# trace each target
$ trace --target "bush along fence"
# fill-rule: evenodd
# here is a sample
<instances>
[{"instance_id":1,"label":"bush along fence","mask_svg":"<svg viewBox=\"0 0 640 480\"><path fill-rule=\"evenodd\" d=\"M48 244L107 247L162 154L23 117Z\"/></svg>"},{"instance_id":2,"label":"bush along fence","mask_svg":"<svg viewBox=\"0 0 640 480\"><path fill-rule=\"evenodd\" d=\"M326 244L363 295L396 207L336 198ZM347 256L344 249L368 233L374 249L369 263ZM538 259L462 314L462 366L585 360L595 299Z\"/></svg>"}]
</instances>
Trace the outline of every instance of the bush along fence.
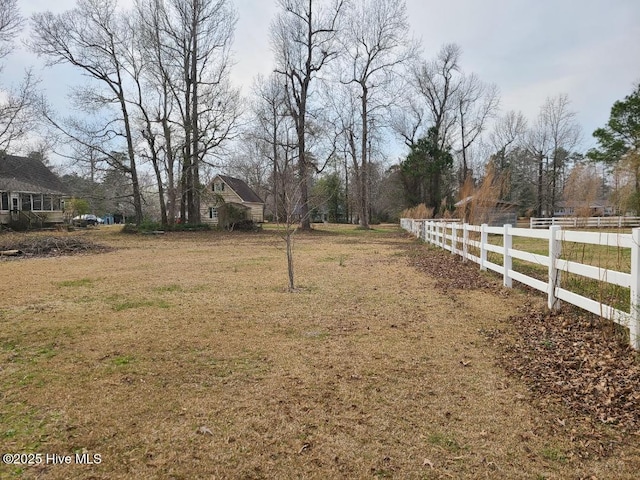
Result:
<instances>
[{"instance_id":1,"label":"bush along fence","mask_svg":"<svg viewBox=\"0 0 640 480\"><path fill-rule=\"evenodd\" d=\"M628 329L631 347L640 351L640 228L634 228L630 234L562 230L561 226L550 226L547 230L514 228L510 225L495 227L484 224L479 226L454 222L408 219L401 219L401 227L427 243L440 247L462 257L464 261L478 262L481 270L492 270L503 276L503 285L511 289L514 280L547 294L549 309L558 309L563 301L612 321ZM562 255L562 247L569 242L578 245L583 257L585 248L594 248L596 258L601 258L606 250L614 250L613 255L625 262L630 258L629 273L573 261L572 256ZM602 299L596 300L585 295L589 293L597 298L606 287L613 287L617 293L616 298L606 303ZM513 248L514 238L521 243L526 243L534 246L530 250L546 251L546 255ZM586 281L560 283L563 275L572 280L579 278ZM595 295L592 289L583 287L597 284ZM514 269L514 259L517 264L519 272Z\"/></svg>"}]
</instances>

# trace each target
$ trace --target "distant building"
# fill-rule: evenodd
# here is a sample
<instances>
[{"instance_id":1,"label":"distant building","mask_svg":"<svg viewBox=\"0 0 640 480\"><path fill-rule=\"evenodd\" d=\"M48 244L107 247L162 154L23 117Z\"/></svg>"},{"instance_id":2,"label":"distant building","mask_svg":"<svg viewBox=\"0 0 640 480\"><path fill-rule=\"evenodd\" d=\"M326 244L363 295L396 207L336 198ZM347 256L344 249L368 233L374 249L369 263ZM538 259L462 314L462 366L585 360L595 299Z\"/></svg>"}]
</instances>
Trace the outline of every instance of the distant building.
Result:
<instances>
[{"instance_id":1,"label":"distant building","mask_svg":"<svg viewBox=\"0 0 640 480\"><path fill-rule=\"evenodd\" d=\"M594 201L590 202L584 201L559 201L553 214L554 217L574 217L578 216L582 217L601 216L612 216L616 215L616 208L612 205L605 201Z\"/></svg>"},{"instance_id":2,"label":"distant building","mask_svg":"<svg viewBox=\"0 0 640 480\"><path fill-rule=\"evenodd\" d=\"M461 218L466 222L478 225L481 224L487 224L493 226L501 226L508 224L515 226L517 225L517 216L518 206L516 203L500 200L477 199L473 196L469 196L454 205Z\"/></svg>"},{"instance_id":3,"label":"distant building","mask_svg":"<svg viewBox=\"0 0 640 480\"><path fill-rule=\"evenodd\" d=\"M0 224L19 223L34 226L41 226L48 224L62 223L64 219L64 201L68 194L64 186L58 177L38 159L34 158L0 154Z\"/></svg>"},{"instance_id":4,"label":"distant building","mask_svg":"<svg viewBox=\"0 0 640 480\"><path fill-rule=\"evenodd\" d=\"M260 223L264 222L264 202L243 180L223 175L218 175L209 183L206 195L203 196L201 214L202 221L212 225L225 224L231 216Z\"/></svg>"}]
</instances>

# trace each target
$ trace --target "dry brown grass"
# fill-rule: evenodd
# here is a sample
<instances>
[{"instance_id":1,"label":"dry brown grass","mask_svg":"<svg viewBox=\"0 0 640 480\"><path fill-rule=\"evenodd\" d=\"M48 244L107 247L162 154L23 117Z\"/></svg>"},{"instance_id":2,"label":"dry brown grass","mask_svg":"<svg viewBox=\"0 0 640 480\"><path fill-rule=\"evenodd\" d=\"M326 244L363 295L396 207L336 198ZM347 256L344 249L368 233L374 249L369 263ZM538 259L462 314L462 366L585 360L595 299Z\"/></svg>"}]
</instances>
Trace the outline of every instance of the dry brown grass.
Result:
<instances>
[{"instance_id":1,"label":"dry brown grass","mask_svg":"<svg viewBox=\"0 0 640 480\"><path fill-rule=\"evenodd\" d=\"M505 323L523 294L498 295L489 291L443 291L436 288L436 280L407 265L412 240L389 227L366 232L347 227L322 227L315 234L296 234L296 265L300 291L287 294L286 262L280 239L270 231L260 234L197 233L134 237L118 235L105 228L89 233L91 239L118 249L104 254L5 262L0 264L0 451L69 454L84 450L102 455L103 463L92 466L0 467L2 478L385 478L634 478L640 466L637 448L621 446L610 456L581 460L571 452L572 423L561 429L548 427L554 420L531 400L524 387L496 365L496 348L483 332L510 327Z\"/></svg>"}]
</instances>

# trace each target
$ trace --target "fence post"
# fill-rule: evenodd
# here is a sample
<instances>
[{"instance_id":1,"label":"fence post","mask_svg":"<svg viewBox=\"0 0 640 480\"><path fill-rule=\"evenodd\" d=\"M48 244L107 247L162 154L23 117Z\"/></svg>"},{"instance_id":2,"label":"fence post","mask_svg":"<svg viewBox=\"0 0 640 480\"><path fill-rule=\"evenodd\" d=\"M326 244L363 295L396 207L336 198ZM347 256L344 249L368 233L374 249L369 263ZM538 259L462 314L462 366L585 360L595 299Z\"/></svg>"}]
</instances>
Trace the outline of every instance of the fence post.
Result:
<instances>
[{"instance_id":1,"label":"fence post","mask_svg":"<svg viewBox=\"0 0 640 480\"><path fill-rule=\"evenodd\" d=\"M532 229L534 228L533 223L534 225L534 218L532 217L530 217L530 227L528 228Z\"/></svg>"},{"instance_id":2,"label":"fence post","mask_svg":"<svg viewBox=\"0 0 640 480\"><path fill-rule=\"evenodd\" d=\"M480 264L480 268L483 272L487 269L485 265L487 258L487 251L485 247L488 241L488 234L486 230L488 224L481 224L481 233Z\"/></svg>"},{"instance_id":3,"label":"fence post","mask_svg":"<svg viewBox=\"0 0 640 480\"><path fill-rule=\"evenodd\" d=\"M434 221L430 221L430 229L431 233L430 238L430 242L431 244L435 244L436 242L436 235L437 231L436 229L436 225Z\"/></svg>"},{"instance_id":4,"label":"fence post","mask_svg":"<svg viewBox=\"0 0 640 480\"><path fill-rule=\"evenodd\" d=\"M442 243L442 248L446 250L446 232L447 228L446 227L446 222L441 222Z\"/></svg>"},{"instance_id":5,"label":"fence post","mask_svg":"<svg viewBox=\"0 0 640 480\"><path fill-rule=\"evenodd\" d=\"M552 310L558 310L560 307L560 300L557 299L555 295L555 288L560 286L560 273L557 268L556 261L560 256L562 243L556 237L557 232L561 230L561 226L551 226L549 229L549 250L548 287L548 308Z\"/></svg>"},{"instance_id":6,"label":"fence post","mask_svg":"<svg viewBox=\"0 0 640 480\"><path fill-rule=\"evenodd\" d=\"M462 251L463 261L467 263L468 257L468 243L469 235L468 224L464 222L463 227L463 246Z\"/></svg>"},{"instance_id":7,"label":"fence post","mask_svg":"<svg viewBox=\"0 0 640 480\"><path fill-rule=\"evenodd\" d=\"M640 350L640 228L633 228L632 233L631 264L630 307L630 321L629 325L630 335L630 344L633 349Z\"/></svg>"},{"instance_id":8,"label":"fence post","mask_svg":"<svg viewBox=\"0 0 640 480\"><path fill-rule=\"evenodd\" d=\"M454 223L451 224L452 233L452 237L451 246L452 246L451 251L452 255L453 255L457 254L457 225Z\"/></svg>"},{"instance_id":9,"label":"fence post","mask_svg":"<svg viewBox=\"0 0 640 480\"><path fill-rule=\"evenodd\" d=\"M509 224L504 224L503 243L503 266L504 270L503 279L503 284L505 287L512 288L512 280L510 276L508 271L512 269L512 258L508 251L512 248L512 236L510 231L512 226Z\"/></svg>"}]
</instances>

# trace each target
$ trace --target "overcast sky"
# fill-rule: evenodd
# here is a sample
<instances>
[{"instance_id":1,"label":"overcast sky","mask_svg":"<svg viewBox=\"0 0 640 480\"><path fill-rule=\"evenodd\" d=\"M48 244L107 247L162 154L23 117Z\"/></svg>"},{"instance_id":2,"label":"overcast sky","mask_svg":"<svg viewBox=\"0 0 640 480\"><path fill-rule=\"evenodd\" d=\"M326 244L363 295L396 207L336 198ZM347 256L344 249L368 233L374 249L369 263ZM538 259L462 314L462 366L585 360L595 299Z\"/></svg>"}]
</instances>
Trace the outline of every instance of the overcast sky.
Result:
<instances>
[{"instance_id":1,"label":"overcast sky","mask_svg":"<svg viewBox=\"0 0 640 480\"><path fill-rule=\"evenodd\" d=\"M594 129L606 124L612 103L629 94L640 80L640 0L449 0L445 2L428 0L407 0L408 14L414 36L422 41L424 58L432 58L444 43L457 43L463 50L461 65L465 72L475 72L483 81L497 84L501 93L501 110L521 110L532 123L545 99L563 93L568 94L583 130L582 148L586 149L594 145L591 135ZM276 0L234 0L238 15L234 46L235 56L234 78L247 94L255 74L268 74L273 68L269 39L269 24L277 11ZM2 83L16 82L24 68L32 64L42 78L45 93L57 108L65 108L67 85L82 78L69 68L44 69L40 60L21 49L5 59ZM22 14L27 17L37 11L49 10L60 12L73 7L75 0L19 0Z\"/></svg>"}]
</instances>

